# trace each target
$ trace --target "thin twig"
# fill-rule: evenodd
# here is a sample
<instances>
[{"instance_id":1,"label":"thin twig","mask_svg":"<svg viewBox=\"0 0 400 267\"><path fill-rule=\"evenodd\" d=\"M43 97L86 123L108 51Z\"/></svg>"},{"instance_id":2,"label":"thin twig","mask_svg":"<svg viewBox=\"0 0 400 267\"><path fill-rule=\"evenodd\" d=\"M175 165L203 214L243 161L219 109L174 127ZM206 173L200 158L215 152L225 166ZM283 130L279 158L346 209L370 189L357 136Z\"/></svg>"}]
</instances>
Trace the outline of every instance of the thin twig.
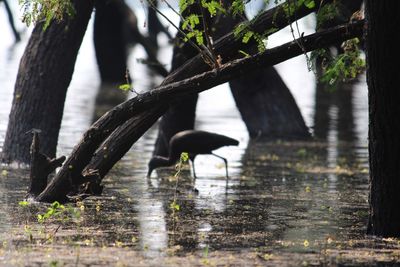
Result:
<instances>
[{"instance_id":1,"label":"thin twig","mask_svg":"<svg viewBox=\"0 0 400 267\"><path fill-rule=\"evenodd\" d=\"M187 36L185 32L183 31L178 27L164 14L153 4L151 0L149 1L147 1L152 8L165 19L180 33L184 36L186 37ZM190 38L186 38L188 43L194 47L199 53L207 57L207 54L196 44L192 41L191 42Z\"/></svg>"},{"instance_id":2,"label":"thin twig","mask_svg":"<svg viewBox=\"0 0 400 267\"><path fill-rule=\"evenodd\" d=\"M294 11L295 22L299 36L296 38L294 30L292 25L292 21L290 21L290 15L291 11L290 7L291 3L291 0L287 0L288 8L288 15L287 13L288 22L293 39L299 46L302 50L304 55L305 55L307 64L307 67L309 71L311 70L309 62L310 62L309 58L303 44L302 43L302 36L300 33L298 23L296 17L296 7L297 3L295 2L298 0L294 0Z\"/></svg>"},{"instance_id":3,"label":"thin twig","mask_svg":"<svg viewBox=\"0 0 400 267\"><path fill-rule=\"evenodd\" d=\"M208 64L208 61L206 60L210 60L211 62L215 61L213 59L213 54L210 50L210 49L203 45L198 46L198 45L193 42L188 38L187 39L187 34L178 28L175 26L177 25L172 25L179 30L178 31L182 34L182 35L186 37L186 38L189 42L190 43L196 47L205 58L206 63ZM176 11L168 1L164 0L163 1L165 4L166 2L167 7L171 9L176 15L178 15L182 22L183 21L186 19L177 11ZM194 29L189 25L188 24L188 29L190 32L194 32ZM159 11L155 10L158 12L161 12ZM147 0L150 1L152 0Z\"/></svg>"},{"instance_id":4,"label":"thin twig","mask_svg":"<svg viewBox=\"0 0 400 267\"><path fill-rule=\"evenodd\" d=\"M200 9L202 17L203 29L207 44L208 49L211 55L215 68L219 68L219 64L217 58L217 57L214 52L213 46L211 41L210 36L208 29L208 24L207 26L206 18L204 10L204 8L201 4L200 0L198 0L198 5Z\"/></svg>"}]
</instances>

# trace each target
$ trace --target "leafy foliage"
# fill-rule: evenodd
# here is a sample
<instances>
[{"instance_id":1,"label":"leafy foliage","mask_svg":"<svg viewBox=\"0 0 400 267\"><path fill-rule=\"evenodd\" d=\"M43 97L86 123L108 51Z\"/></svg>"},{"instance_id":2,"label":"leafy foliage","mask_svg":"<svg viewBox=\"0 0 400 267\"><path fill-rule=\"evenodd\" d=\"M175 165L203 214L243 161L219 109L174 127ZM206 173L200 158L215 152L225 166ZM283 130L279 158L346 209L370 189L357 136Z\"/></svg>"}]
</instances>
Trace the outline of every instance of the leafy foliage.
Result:
<instances>
[{"instance_id":1,"label":"leafy foliage","mask_svg":"<svg viewBox=\"0 0 400 267\"><path fill-rule=\"evenodd\" d=\"M230 10L232 15L235 17L236 15L243 14L245 11L245 4L243 0L234 0L232 3Z\"/></svg>"},{"instance_id":2,"label":"leafy foliage","mask_svg":"<svg viewBox=\"0 0 400 267\"><path fill-rule=\"evenodd\" d=\"M23 10L22 21L28 26L36 23L40 21L44 21L43 29L45 30L50 24L53 20L59 22L63 20L67 16L75 16L75 10L70 0L19 0L19 4L20 4Z\"/></svg>"},{"instance_id":3,"label":"leafy foliage","mask_svg":"<svg viewBox=\"0 0 400 267\"><path fill-rule=\"evenodd\" d=\"M365 60L361 57L361 53L358 47L359 42L359 38L354 38L343 43L342 47L344 52L334 57L329 54L329 52L325 50L318 50L313 53L312 56L313 59L322 58L322 65L324 73L321 77L321 81L331 86L335 86L338 82L350 80L356 78L356 76L365 70Z\"/></svg>"},{"instance_id":4,"label":"leafy foliage","mask_svg":"<svg viewBox=\"0 0 400 267\"><path fill-rule=\"evenodd\" d=\"M258 51L260 52L264 52L266 48L265 43L264 43L267 39L270 30L265 31L263 34L260 34L251 30L250 23L248 22L245 22L241 23L235 28L233 32L235 37L239 40L241 38L243 43L247 44L250 40L254 40L256 42Z\"/></svg>"},{"instance_id":5,"label":"leafy foliage","mask_svg":"<svg viewBox=\"0 0 400 267\"><path fill-rule=\"evenodd\" d=\"M179 0L179 9L181 14L183 14L183 13L190 5L194 4L194 0Z\"/></svg>"}]
</instances>

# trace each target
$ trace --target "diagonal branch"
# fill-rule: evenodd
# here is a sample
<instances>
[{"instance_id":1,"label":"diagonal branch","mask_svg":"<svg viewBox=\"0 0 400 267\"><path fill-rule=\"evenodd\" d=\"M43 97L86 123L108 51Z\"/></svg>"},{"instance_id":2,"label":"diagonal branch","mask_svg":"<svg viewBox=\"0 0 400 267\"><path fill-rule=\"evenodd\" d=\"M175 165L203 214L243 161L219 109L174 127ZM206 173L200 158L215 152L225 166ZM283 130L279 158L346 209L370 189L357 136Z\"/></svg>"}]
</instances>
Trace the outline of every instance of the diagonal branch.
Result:
<instances>
[{"instance_id":1,"label":"diagonal branch","mask_svg":"<svg viewBox=\"0 0 400 267\"><path fill-rule=\"evenodd\" d=\"M162 114L162 110L174 99L187 95L201 92L228 81L233 78L251 71L257 68L274 65L301 54L305 51L310 51L352 38L363 36L364 20L355 23L342 25L303 37L301 41L302 47L297 44L298 40L293 41L249 57L232 61L223 65L217 70L208 71L190 78L161 86L127 101L117 106L105 114L85 133L83 138L75 148L66 162L56 176L41 194L37 198L37 200L50 202L56 200L63 201L72 188L82 184L81 173L89 163L95 151L103 151L100 146L106 138L110 136L118 126L122 126L118 131L130 133L125 137L134 136L128 143L133 144L141 135L146 130L151 126L150 122L139 125L134 125L142 121L155 121ZM124 154L120 152L119 157L115 157L108 163L106 168L99 172L104 176L108 171ZM99 161L107 161L108 158L101 157ZM133 124L125 123L129 120L133 121Z\"/></svg>"}]
</instances>

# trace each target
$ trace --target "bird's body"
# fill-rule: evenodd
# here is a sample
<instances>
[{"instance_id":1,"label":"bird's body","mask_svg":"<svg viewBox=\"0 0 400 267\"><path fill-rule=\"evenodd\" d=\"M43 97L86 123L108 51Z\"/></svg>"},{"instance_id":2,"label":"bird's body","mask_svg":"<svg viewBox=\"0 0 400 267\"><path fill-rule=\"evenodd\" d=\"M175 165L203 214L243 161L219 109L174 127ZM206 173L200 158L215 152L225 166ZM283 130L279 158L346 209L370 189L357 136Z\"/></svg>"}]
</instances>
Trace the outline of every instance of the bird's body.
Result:
<instances>
[{"instance_id":1,"label":"bird's body","mask_svg":"<svg viewBox=\"0 0 400 267\"><path fill-rule=\"evenodd\" d=\"M150 176L152 171L157 168L160 167L170 166L176 163L180 156L183 151L189 154L189 158L194 162L195 157L200 154L211 154L220 158L222 158L227 165L227 160L223 158L212 153L212 151L224 146L229 146L233 145L237 146L239 143L238 141L232 138L222 135L208 132L204 131L192 130L187 130L176 133L171 139L169 143L169 157L167 158L159 156L155 156L150 160L149 165L149 169L148 176ZM194 164L193 169L194 171Z\"/></svg>"}]
</instances>

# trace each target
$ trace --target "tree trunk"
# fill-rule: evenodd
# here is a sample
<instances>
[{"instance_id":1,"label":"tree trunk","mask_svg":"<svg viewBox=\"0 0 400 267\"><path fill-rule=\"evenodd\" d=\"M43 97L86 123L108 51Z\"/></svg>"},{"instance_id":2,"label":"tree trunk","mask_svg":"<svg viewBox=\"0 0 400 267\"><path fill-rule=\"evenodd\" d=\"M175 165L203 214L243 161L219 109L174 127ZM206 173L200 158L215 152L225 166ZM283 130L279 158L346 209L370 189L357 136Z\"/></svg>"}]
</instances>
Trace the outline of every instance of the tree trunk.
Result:
<instances>
[{"instance_id":1,"label":"tree trunk","mask_svg":"<svg viewBox=\"0 0 400 267\"><path fill-rule=\"evenodd\" d=\"M122 9L123 1L119 0L114 0L110 1L96 1L96 9L94 23L94 30L93 34L95 51L101 80L104 83L108 83L112 84L119 83L119 84L126 83L127 57L127 44L126 35L124 31L124 26L125 18L123 15Z\"/></svg>"},{"instance_id":2,"label":"tree trunk","mask_svg":"<svg viewBox=\"0 0 400 267\"><path fill-rule=\"evenodd\" d=\"M400 25L400 18L398 14L400 7L400 1L384 1L366 0L366 16L368 23L366 39L367 47L367 79L369 91L369 148L370 170L370 201L369 234L384 236L400 236L400 210L398 206L400 202L400 120L400 93L399 89L400 79L398 64L400 58L398 50L398 44L392 40L397 36Z\"/></svg>"},{"instance_id":3,"label":"tree trunk","mask_svg":"<svg viewBox=\"0 0 400 267\"><path fill-rule=\"evenodd\" d=\"M126 83L127 77L126 77L128 49L128 45L132 45L141 44L148 55L148 61L149 67L162 76L166 76L167 72L157 59L156 50L149 40L144 37L140 32L137 25L137 18L135 14L125 2L124 0L113 0L109 1L96 1L96 8L94 28L94 41L97 61L102 82L114 84L117 83ZM127 80L130 81L130 76Z\"/></svg>"},{"instance_id":4,"label":"tree trunk","mask_svg":"<svg viewBox=\"0 0 400 267\"><path fill-rule=\"evenodd\" d=\"M16 161L26 163L30 162L29 150L31 139L27 132L33 128L40 129L42 133L42 152L52 158L55 158L58 137L63 111L66 93L72 76L76 59L93 7L92 1L73 1L76 12L75 17L67 18L61 23L52 22L45 32L42 28L43 23L38 23L35 27L21 60L15 86L14 95L3 151L3 161L8 162Z\"/></svg>"},{"instance_id":5,"label":"tree trunk","mask_svg":"<svg viewBox=\"0 0 400 267\"><path fill-rule=\"evenodd\" d=\"M280 76L272 66L264 69L259 69L233 80L229 83L238 108L251 138L260 137L274 139L305 139L310 138L310 134L299 109L292 95Z\"/></svg>"}]
</instances>

